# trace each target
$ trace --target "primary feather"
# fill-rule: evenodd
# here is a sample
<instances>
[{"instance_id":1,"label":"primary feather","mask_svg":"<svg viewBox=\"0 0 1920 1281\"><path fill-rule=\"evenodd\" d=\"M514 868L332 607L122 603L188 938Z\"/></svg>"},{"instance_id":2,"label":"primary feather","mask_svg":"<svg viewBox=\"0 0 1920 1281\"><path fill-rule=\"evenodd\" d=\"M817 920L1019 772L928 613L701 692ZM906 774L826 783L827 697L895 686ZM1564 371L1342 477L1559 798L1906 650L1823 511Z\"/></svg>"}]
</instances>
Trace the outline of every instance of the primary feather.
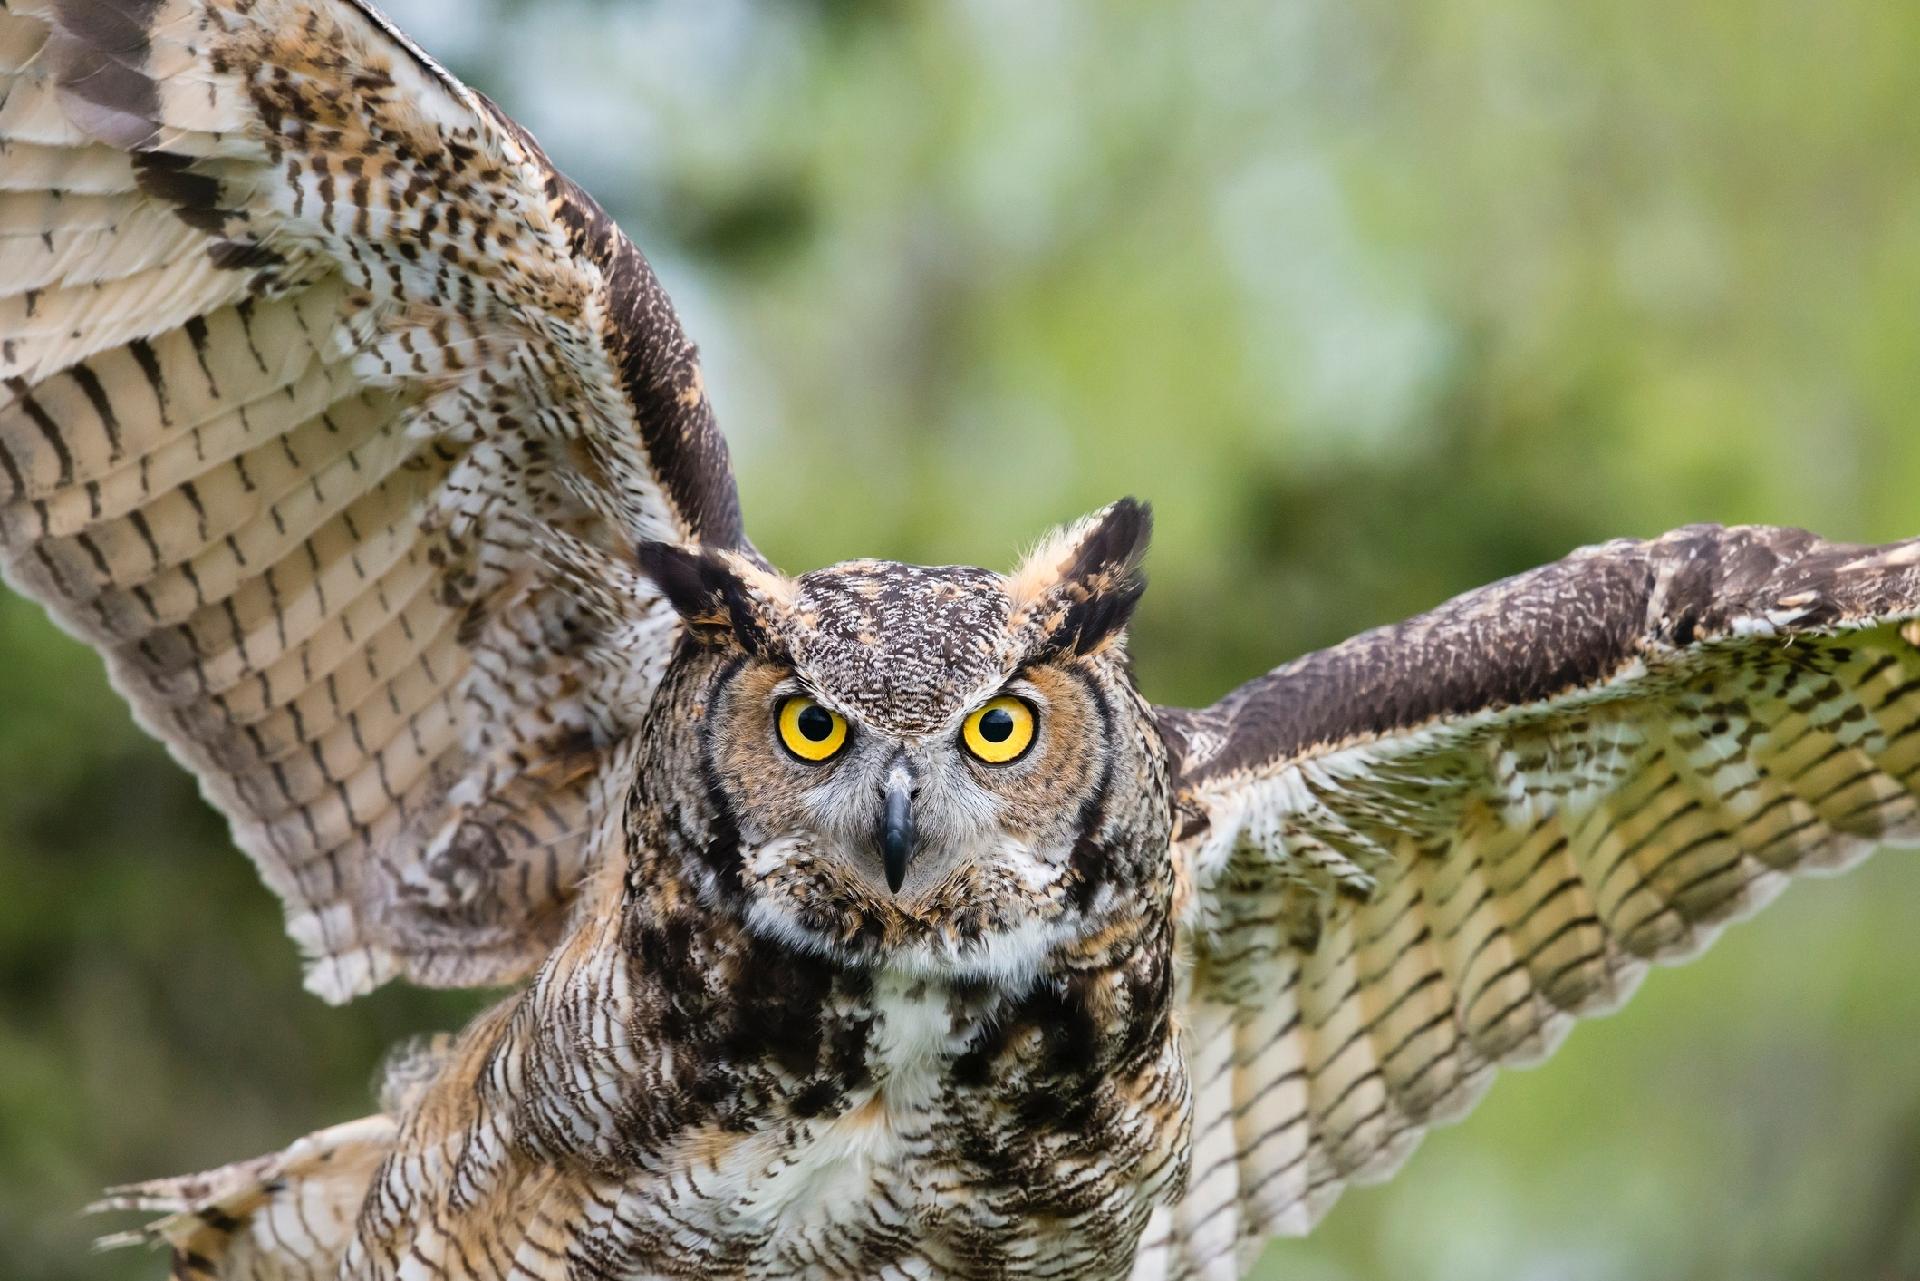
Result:
<instances>
[{"instance_id":1,"label":"primary feather","mask_svg":"<svg viewBox=\"0 0 1920 1281\"><path fill-rule=\"evenodd\" d=\"M1201 711L1159 709L1175 753L1190 835L1176 847L1193 887L1186 917L1194 951L1195 1176L1187 1196L1149 1235L1169 1276L1231 1276L1260 1237L1307 1232L1347 1184L1391 1175L1427 1126L1462 1116L1501 1067L1545 1058L1578 1017L1611 1010L1630 994L1649 965L1693 957L1727 924L1767 903L1794 873L1838 871L1882 843L1920 840L1920 541L1873 548L1828 544L1800 530L1700 526L1647 542L1615 541L1457 598L1429 613L1285 665Z\"/></svg>"},{"instance_id":2,"label":"primary feather","mask_svg":"<svg viewBox=\"0 0 1920 1281\"><path fill-rule=\"evenodd\" d=\"M647 590L595 595L545 553L560 542L618 550L643 537L744 547L732 479L690 345L641 255L518 127L419 53L366 6L322 0L8 0L0 13L0 554L8 579L105 652L113 678L146 724L195 772L285 906L316 992L339 1001L397 974L433 984L499 983L523 975L547 953L587 862L609 761L657 679L675 627Z\"/></svg>"}]
</instances>

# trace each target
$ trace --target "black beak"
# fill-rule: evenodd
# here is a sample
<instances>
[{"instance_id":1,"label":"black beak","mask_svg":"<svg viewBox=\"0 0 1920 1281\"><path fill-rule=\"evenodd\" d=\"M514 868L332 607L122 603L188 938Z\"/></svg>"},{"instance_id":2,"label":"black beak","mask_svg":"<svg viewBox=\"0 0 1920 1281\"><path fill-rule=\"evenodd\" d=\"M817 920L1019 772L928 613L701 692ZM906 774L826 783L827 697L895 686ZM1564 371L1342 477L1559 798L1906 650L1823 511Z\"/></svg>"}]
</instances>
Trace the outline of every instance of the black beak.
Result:
<instances>
[{"instance_id":1,"label":"black beak","mask_svg":"<svg viewBox=\"0 0 1920 1281\"><path fill-rule=\"evenodd\" d=\"M886 793L881 835L886 880L892 892L898 893L903 883L908 863L914 849L916 834L913 818L910 785L904 778L890 779Z\"/></svg>"}]
</instances>

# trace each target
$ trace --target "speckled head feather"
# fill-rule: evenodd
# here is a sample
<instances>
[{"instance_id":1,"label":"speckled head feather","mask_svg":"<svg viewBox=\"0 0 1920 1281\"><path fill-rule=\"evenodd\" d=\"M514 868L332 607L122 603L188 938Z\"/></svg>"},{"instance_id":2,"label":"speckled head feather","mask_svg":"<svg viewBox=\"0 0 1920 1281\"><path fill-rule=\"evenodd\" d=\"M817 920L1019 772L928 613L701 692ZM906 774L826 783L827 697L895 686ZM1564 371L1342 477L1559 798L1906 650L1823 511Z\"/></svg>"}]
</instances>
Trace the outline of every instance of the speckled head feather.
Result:
<instances>
[{"instance_id":1,"label":"speckled head feather","mask_svg":"<svg viewBox=\"0 0 1920 1281\"><path fill-rule=\"evenodd\" d=\"M651 543L638 549L639 566L680 613L696 640L734 644L755 656L786 664L811 677L818 692L877 727L899 734L926 734L947 725L957 713L1010 677L1024 662L1092 655L1119 639L1146 585L1141 566L1151 529L1150 508L1129 497L1048 536L1010 577L970 566L922 566L872 559L849 561L787 580L735 552Z\"/></svg>"},{"instance_id":2,"label":"speckled head feather","mask_svg":"<svg viewBox=\"0 0 1920 1281\"><path fill-rule=\"evenodd\" d=\"M899 734L925 734L939 729L968 703L1007 677L1013 655L1007 627L1011 604L999 587L1002 577L988 570L961 566L927 567L863 559L805 575L799 579L795 614L788 638L796 665L806 672L831 673L830 696L874 726Z\"/></svg>"}]
</instances>

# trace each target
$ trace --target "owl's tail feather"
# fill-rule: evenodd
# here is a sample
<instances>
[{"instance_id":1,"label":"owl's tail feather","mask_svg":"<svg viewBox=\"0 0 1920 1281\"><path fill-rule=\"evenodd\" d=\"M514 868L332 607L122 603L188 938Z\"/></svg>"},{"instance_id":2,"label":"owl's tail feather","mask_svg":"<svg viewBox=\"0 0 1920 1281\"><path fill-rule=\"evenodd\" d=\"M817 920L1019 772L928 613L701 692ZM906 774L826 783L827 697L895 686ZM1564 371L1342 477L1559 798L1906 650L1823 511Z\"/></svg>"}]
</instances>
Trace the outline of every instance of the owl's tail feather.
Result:
<instances>
[{"instance_id":1,"label":"owl's tail feather","mask_svg":"<svg viewBox=\"0 0 1920 1281\"><path fill-rule=\"evenodd\" d=\"M379 1166L392 1147L397 1125L382 1113L307 1135L282 1151L199 1174L123 1186L109 1190L89 1212L140 1211L164 1215L145 1227L100 1238L99 1248L163 1244L172 1250L172 1281L283 1281L287 1277L332 1276L353 1235L357 1214Z\"/></svg>"}]
</instances>

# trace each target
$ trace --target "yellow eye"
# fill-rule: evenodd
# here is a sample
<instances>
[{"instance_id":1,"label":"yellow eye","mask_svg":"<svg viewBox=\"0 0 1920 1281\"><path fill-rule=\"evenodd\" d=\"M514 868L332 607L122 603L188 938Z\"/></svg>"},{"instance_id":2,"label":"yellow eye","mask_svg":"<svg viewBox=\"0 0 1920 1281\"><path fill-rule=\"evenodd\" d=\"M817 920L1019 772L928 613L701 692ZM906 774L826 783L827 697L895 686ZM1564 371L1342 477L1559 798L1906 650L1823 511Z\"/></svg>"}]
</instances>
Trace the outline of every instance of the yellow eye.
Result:
<instances>
[{"instance_id":1,"label":"yellow eye","mask_svg":"<svg viewBox=\"0 0 1920 1281\"><path fill-rule=\"evenodd\" d=\"M968 716L962 728L962 740L971 753L986 763L1003 764L1016 760L1028 750L1035 737L1036 715L1032 706L1025 700L1002 694L991 700Z\"/></svg>"},{"instance_id":2,"label":"yellow eye","mask_svg":"<svg viewBox=\"0 0 1920 1281\"><path fill-rule=\"evenodd\" d=\"M848 737L848 726L842 717L805 696L793 696L782 701L777 712L777 723L780 740L788 751L803 760L816 763L825 761L841 751Z\"/></svg>"}]
</instances>

